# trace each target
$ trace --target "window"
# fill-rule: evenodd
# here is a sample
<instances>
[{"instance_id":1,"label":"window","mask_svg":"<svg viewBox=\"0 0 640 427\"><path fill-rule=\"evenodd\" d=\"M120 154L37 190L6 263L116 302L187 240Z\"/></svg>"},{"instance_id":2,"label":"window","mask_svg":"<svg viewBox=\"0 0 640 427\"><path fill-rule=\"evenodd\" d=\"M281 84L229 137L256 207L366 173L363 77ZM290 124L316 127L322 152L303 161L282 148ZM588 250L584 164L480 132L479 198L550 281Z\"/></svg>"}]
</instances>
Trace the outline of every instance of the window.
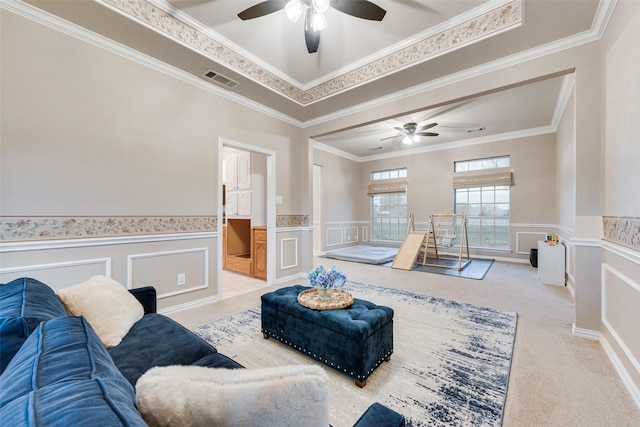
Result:
<instances>
[{"instance_id":1,"label":"window","mask_svg":"<svg viewBox=\"0 0 640 427\"><path fill-rule=\"evenodd\" d=\"M406 193L407 183L407 171L405 167L398 169L371 172L371 182L369 186L369 193L371 201L371 241L403 241L405 236L407 227L407 197Z\"/></svg>"},{"instance_id":2,"label":"window","mask_svg":"<svg viewBox=\"0 0 640 427\"><path fill-rule=\"evenodd\" d=\"M467 218L469 247L510 249L509 229L511 170L509 170L510 162L510 156L454 162L454 213L466 214Z\"/></svg>"}]
</instances>

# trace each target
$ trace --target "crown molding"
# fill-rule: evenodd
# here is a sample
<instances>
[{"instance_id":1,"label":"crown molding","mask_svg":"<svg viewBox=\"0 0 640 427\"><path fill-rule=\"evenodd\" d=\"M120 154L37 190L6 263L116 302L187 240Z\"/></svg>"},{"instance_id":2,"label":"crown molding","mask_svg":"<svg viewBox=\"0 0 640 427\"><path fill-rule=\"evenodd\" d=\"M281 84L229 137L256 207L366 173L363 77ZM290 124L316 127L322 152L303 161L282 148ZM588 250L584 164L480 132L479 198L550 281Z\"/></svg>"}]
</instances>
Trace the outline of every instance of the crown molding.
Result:
<instances>
[{"instance_id":1,"label":"crown molding","mask_svg":"<svg viewBox=\"0 0 640 427\"><path fill-rule=\"evenodd\" d=\"M358 157L360 162L393 158L430 152L439 151L491 143L520 138L529 137L547 134L556 132L551 126L543 126L535 128L521 130L499 134L485 136L431 145L414 149L404 150L397 152L362 157Z\"/></svg>"},{"instance_id":2,"label":"crown molding","mask_svg":"<svg viewBox=\"0 0 640 427\"><path fill-rule=\"evenodd\" d=\"M327 115L303 122L303 127L308 127L324 123L344 116L361 112L428 92L440 88L465 81L543 57L599 40L602 36L617 1L601 0L591 29L584 32L533 48L493 61L436 79L394 93L380 98L345 109L339 110Z\"/></svg>"},{"instance_id":3,"label":"crown molding","mask_svg":"<svg viewBox=\"0 0 640 427\"><path fill-rule=\"evenodd\" d=\"M558 127L563 114L570 99L570 96L574 87L575 81L575 74L564 75L562 86L558 98L554 112L552 118L551 127L556 130Z\"/></svg>"},{"instance_id":4,"label":"crown molding","mask_svg":"<svg viewBox=\"0 0 640 427\"><path fill-rule=\"evenodd\" d=\"M224 89L211 84L193 75L147 55L63 19L19 0L1 0L0 9L4 9L15 14L43 25L47 27L115 54L191 85L269 116L300 128L303 126L303 122L273 109Z\"/></svg>"},{"instance_id":5,"label":"crown molding","mask_svg":"<svg viewBox=\"0 0 640 427\"><path fill-rule=\"evenodd\" d=\"M446 31L469 22L471 22L491 13L492 10L500 8L512 2L512 0L496 0L493 2L487 2L440 24L432 27L407 39L401 41L377 52L345 66L332 73L320 77L304 85L299 86L302 90L307 90L324 83L338 78L342 75L356 71L361 68L391 56L396 52L419 45L420 42L433 38L446 33ZM410 64L412 65L425 61L432 58L425 58L425 60ZM492 33L491 37L500 33ZM473 41L476 43L484 38Z\"/></svg>"},{"instance_id":6,"label":"crown molding","mask_svg":"<svg viewBox=\"0 0 640 427\"><path fill-rule=\"evenodd\" d=\"M478 145L503 141L508 140L535 136L553 133L557 130L552 125L509 132L455 141L436 144L418 148L362 157L354 155L319 142L313 142L313 148L317 149L357 162L364 162L378 160L382 160L424 153Z\"/></svg>"},{"instance_id":7,"label":"crown molding","mask_svg":"<svg viewBox=\"0 0 640 427\"><path fill-rule=\"evenodd\" d=\"M383 97L306 121L302 121L208 83L199 78L142 53L74 24L19 0L3 0L0 4L0 9L4 9L123 57L170 76L274 118L302 129L331 121L335 119L398 101L449 85L470 79L551 54L592 42L601 38L615 6L618 0L601 0L591 29L582 33L494 61L399 91Z\"/></svg>"},{"instance_id":8,"label":"crown molding","mask_svg":"<svg viewBox=\"0 0 640 427\"><path fill-rule=\"evenodd\" d=\"M319 150L324 151L328 153L336 155L343 158L357 162L361 162L364 161L362 157L356 156L352 154L336 148L319 142L312 141L312 147Z\"/></svg>"},{"instance_id":9,"label":"crown molding","mask_svg":"<svg viewBox=\"0 0 640 427\"><path fill-rule=\"evenodd\" d=\"M299 87L268 69L259 66L256 62L223 44L219 36L211 37L211 31L201 32L202 26L195 27L173 15L167 7L161 6L158 0L96 0L101 4L199 53L204 56L225 66L302 106L308 105L341 93L417 64L522 25L523 17L522 0L502 0L498 2L491 2L491 10L480 9L483 13L454 26L441 31L399 50L393 52L338 76L306 89Z\"/></svg>"}]
</instances>

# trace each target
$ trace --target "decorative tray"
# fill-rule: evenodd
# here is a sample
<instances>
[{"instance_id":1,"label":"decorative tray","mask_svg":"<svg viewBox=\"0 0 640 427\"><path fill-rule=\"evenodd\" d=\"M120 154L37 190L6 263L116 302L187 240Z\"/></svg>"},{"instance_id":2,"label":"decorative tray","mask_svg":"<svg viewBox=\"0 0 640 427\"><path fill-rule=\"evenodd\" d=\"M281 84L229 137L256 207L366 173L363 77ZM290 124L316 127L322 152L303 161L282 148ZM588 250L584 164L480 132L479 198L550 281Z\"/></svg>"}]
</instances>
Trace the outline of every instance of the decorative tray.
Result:
<instances>
[{"instance_id":1,"label":"decorative tray","mask_svg":"<svg viewBox=\"0 0 640 427\"><path fill-rule=\"evenodd\" d=\"M331 289L327 290L328 296L327 300L321 299L320 293L323 291L316 288L303 291L299 294L297 299L299 304L310 309L323 310L340 309L350 307L353 303L354 299L352 294L344 290L338 289Z\"/></svg>"}]
</instances>

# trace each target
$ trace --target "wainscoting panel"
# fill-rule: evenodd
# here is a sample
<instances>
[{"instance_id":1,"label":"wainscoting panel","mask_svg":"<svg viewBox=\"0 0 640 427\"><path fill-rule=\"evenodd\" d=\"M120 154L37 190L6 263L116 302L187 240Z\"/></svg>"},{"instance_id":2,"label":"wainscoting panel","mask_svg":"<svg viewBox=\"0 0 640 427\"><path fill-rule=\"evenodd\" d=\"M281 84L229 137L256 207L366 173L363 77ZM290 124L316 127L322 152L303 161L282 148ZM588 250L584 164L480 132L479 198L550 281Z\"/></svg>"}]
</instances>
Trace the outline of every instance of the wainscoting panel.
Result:
<instances>
[{"instance_id":1,"label":"wainscoting panel","mask_svg":"<svg viewBox=\"0 0 640 427\"><path fill-rule=\"evenodd\" d=\"M367 243L369 240L369 227L365 226L363 227L362 228L362 242Z\"/></svg>"},{"instance_id":2,"label":"wainscoting panel","mask_svg":"<svg viewBox=\"0 0 640 427\"><path fill-rule=\"evenodd\" d=\"M103 275L111 278L111 258L98 258L96 259L85 259L61 262L5 268L0 269L0 283L6 283L17 278L24 277L30 277L38 280L57 290L83 282L96 275Z\"/></svg>"},{"instance_id":3,"label":"wainscoting panel","mask_svg":"<svg viewBox=\"0 0 640 427\"><path fill-rule=\"evenodd\" d=\"M538 246L537 241L544 241L547 233L537 231L533 232L517 231L516 234L516 254L530 255L530 248L537 248Z\"/></svg>"},{"instance_id":4,"label":"wainscoting panel","mask_svg":"<svg viewBox=\"0 0 640 427\"><path fill-rule=\"evenodd\" d=\"M147 284L152 285L157 289L158 299L165 298L194 291L209 288L209 251L207 247L128 255L127 267L127 287L131 288L134 284Z\"/></svg>"},{"instance_id":5,"label":"wainscoting panel","mask_svg":"<svg viewBox=\"0 0 640 427\"><path fill-rule=\"evenodd\" d=\"M325 246L328 247L342 245L343 243L343 227L337 228L326 228L326 242Z\"/></svg>"},{"instance_id":6,"label":"wainscoting panel","mask_svg":"<svg viewBox=\"0 0 640 427\"><path fill-rule=\"evenodd\" d=\"M298 259L298 238L284 238L280 240L280 256L281 264L280 269L283 270L298 267L299 264Z\"/></svg>"},{"instance_id":7,"label":"wainscoting panel","mask_svg":"<svg viewBox=\"0 0 640 427\"><path fill-rule=\"evenodd\" d=\"M602 340L603 346L613 364L636 403L640 408L640 334L638 334L638 326L640 322L640 283L636 280L638 276L629 275L638 271L640 266L624 262L620 263L610 257L609 261L616 263L615 267L607 263L603 263L601 268L602 276ZM625 269L624 273L619 268ZM627 271L628 266L632 267Z\"/></svg>"},{"instance_id":8,"label":"wainscoting panel","mask_svg":"<svg viewBox=\"0 0 640 427\"><path fill-rule=\"evenodd\" d=\"M345 227L344 230L344 243L357 243L358 241L358 227Z\"/></svg>"}]
</instances>

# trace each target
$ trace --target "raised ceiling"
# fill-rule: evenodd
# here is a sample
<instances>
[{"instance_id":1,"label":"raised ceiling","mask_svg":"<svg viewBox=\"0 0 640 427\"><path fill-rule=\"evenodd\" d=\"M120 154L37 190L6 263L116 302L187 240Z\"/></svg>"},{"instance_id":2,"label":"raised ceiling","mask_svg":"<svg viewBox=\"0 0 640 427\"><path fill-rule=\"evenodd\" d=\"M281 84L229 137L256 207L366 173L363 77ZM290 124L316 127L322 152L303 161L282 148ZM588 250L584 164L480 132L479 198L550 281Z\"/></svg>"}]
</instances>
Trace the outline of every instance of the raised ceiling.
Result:
<instances>
[{"instance_id":1,"label":"raised ceiling","mask_svg":"<svg viewBox=\"0 0 640 427\"><path fill-rule=\"evenodd\" d=\"M306 52L303 21L289 22L283 10L248 21L241 21L236 14L261 1L215 0L105 0L81 1L51 0L25 0L29 4L162 62L170 68L202 82L202 73L210 69L238 82L235 89L224 89L208 82L213 88L250 105L260 105L277 116L303 127L375 100L397 96L427 83L466 73L516 57L528 58L596 39L613 4L610 0L399 0L373 1L388 12L381 22L358 19L331 8L326 13L328 27L322 31L319 51L313 55ZM527 88L527 84L500 94L486 94L474 101L446 108L409 114L399 111L399 117L360 130L350 129L342 136L352 140L353 144L343 143L340 148L357 157L366 156L372 142L393 135L393 127L408 121L438 120L440 133L430 144L450 142L459 138L468 125L509 132L517 128L552 126L555 108L562 99L563 78L554 78ZM544 98L526 105L516 99L528 96L532 91L542 91ZM337 136L326 135L319 138L323 143L334 146ZM8 0L2 7L20 9L20 0ZM372 134L364 148L358 135Z\"/></svg>"}]
</instances>

